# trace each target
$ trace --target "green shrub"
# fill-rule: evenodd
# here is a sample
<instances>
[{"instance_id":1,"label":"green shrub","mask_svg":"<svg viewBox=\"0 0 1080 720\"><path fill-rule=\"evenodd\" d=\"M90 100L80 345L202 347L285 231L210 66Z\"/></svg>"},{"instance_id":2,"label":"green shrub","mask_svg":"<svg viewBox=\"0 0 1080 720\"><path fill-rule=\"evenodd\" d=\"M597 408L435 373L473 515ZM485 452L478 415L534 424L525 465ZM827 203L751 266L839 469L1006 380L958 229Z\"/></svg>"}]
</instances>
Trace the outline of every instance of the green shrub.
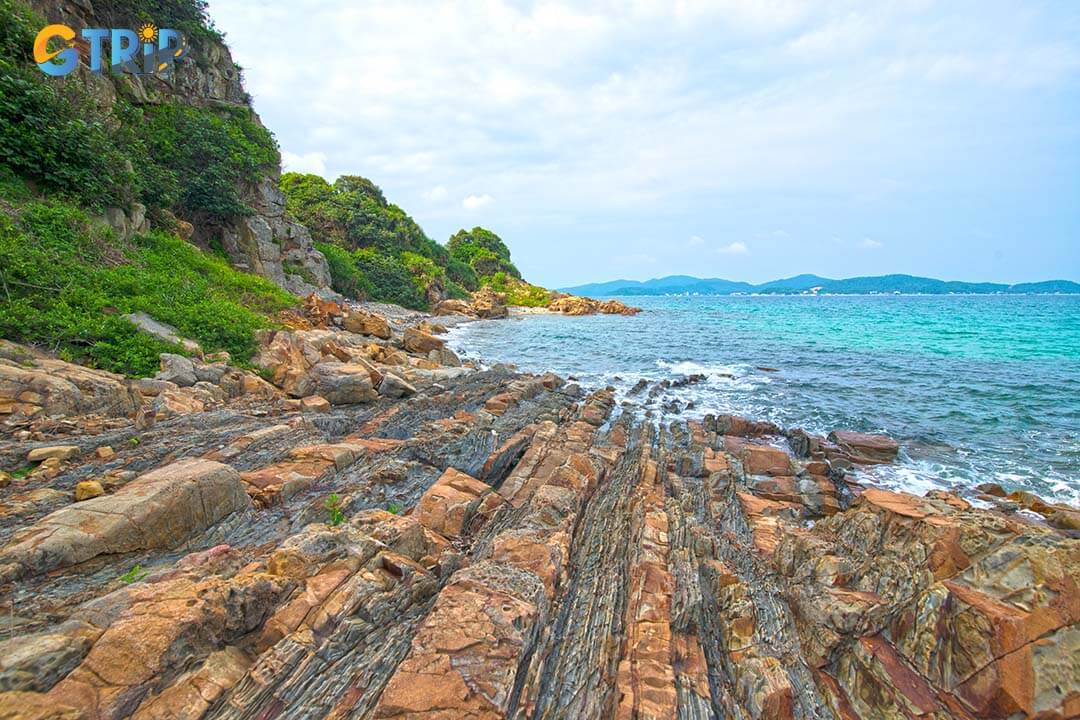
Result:
<instances>
[{"instance_id":1,"label":"green shrub","mask_svg":"<svg viewBox=\"0 0 1080 720\"><path fill-rule=\"evenodd\" d=\"M136 117L125 125L133 130L128 146L139 170L141 188L149 206L176 207L182 214L222 220L251 213L251 209L240 198L242 184L257 182L279 164L278 148L272 134L254 120L251 111L245 108L218 111L174 103L167 103L147 110L143 123Z\"/></svg>"},{"instance_id":2,"label":"green shrub","mask_svg":"<svg viewBox=\"0 0 1080 720\"><path fill-rule=\"evenodd\" d=\"M193 42L222 41L224 36L214 25L208 14L208 3L204 0L113 0L109 2L95 3L95 7L107 27L119 27L136 28L144 22L153 22L159 27L167 27L179 30Z\"/></svg>"},{"instance_id":3,"label":"green shrub","mask_svg":"<svg viewBox=\"0 0 1080 720\"><path fill-rule=\"evenodd\" d=\"M418 254L406 251L401 254L401 262L411 274L414 286L421 295L425 297L428 289L434 285L445 285L445 271L431 259Z\"/></svg>"},{"instance_id":4,"label":"green shrub","mask_svg":"<svg viewBox=\"0 0 1080 720\"><path fill-rule=\"evenodd\" d=\"M471 231L461 230L448 240L447 248L453 258L468 265L480 278L491 276L500 271L517 279L521 278L520 273L510 260L510 251L503 241L495 233L480 227L474 227Z\"/></svg>"},{"instance_id":5,"label":"green shrub","mask_svg":"<svg viewBox=\"0 0 1080 720\"><path fill-rule=\"evenodd\" d=\"M108 205L126 205L131 199L134 176L127 166L125 156L115 145L105 119L77 85L52 82L35 69L17 65L6 57L0 57L0 164L43 189L75 199L86 206L99 209Z\"/></svg>"},{"instance_id":6,"label":"green shrub","mask_svg":"<svg viewBox=\"0 0 1080 720\"><path fill-rule=\"evenodd\" d=\"M354 251L353 256L360 273L367 279L371 286L370 299L393 303L410 308L422 310L428 309L428 302L413 282L412 275L402 262L395 257L384 255L372 247Z\"/></svg>"},{"instance_id":7,"label":"green shrub","mask_svg":"<svg viewBox=\"0 0 1080 720\"><path fill-rule=\"evenodd\" d=\"M328 520L330 525L336 527L342 524L345 520L341 499L336 493L331 493L324 502L324 504L328 512L329 518Z\"/></svg>"},{"instance_id":8,"label":"green shrub","mask_svg":"<svg viewBox=\"0 0 1080 720\"><path fill-rule=\"evenodd\" d=\"M236 271L225 262L172 235L156 231L124 243L118 242L108 228L92 223L83 211L68 203L30 201L16 215L0 213L0 336L61 351L66 358L85 361L106 369L143 377L157 370L157 354L178 348L138 333L121 315L140 311L176 327L182 335L196 340L208 351L227 350L238 362L248 362L257 349L253 331L272 325L268 315L295 304L298 300L262 278Z\"/></svg>"},{"instance_id":9,"label":"green shrub","mask_svg":"<svg viewBox=\"0 0 1080 720\"><path fill-rule=\"evenodd\" d=\"M446 264L446 273L449 280L459 285L467 290L474 291L479 289L480 283L479 279L476 273L470 265L456 258L450 257Z\"/></svg>"},{"instance_id":10,"label":"green shrub","mask_svg":"<svg viewBox=\"0 0 1080 720\"><path fill-rule=\"evenodd\" d=\"M546 289L509 276L503 272L499 272L484 280L485 284L497 292L506 293L507 305L527 307L547 307L551 302L551 293Z\"/></svg>"},{"instance_id":11,"label":"green shrub","mask_svg":"<svg viewBox=\"0 0 1080 720\"><path fill-rule=\"evenodd\" d=\"M315 242L315 247L327 258L331 279L332 289L348 297L361 300L369 298L374 291L372 285L359 269L352 253L338 246L321 242Z\"/></svg>"}]
</instances>

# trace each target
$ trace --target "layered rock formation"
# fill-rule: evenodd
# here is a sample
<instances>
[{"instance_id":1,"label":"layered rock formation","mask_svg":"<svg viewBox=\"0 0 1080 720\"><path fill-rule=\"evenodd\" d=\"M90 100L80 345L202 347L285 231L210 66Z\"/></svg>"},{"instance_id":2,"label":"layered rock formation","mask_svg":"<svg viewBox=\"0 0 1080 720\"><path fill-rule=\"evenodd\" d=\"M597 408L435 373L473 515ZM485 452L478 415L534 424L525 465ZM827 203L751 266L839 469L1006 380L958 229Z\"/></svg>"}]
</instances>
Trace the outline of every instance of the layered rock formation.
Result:
<instances>
[{"instance_id":1,"label":"layered rock formation","mask_svg":"<svg viewBox=\"0 0 1080 720\"><path fill-rule=\"evenodd\" d=\"M7 414L0 441L0 568L0 717L9 718L873 718L1067 718L1080 713L1080 540L1065 520L1074 509L1002 498L989 486L978 507L945 492L919 497L858 485L844 468L889 461L897 448L885 437L838 432L827 438L729 416L657 426L616 410L612 391L585 392L556 378L457 366L430 324L414 327L311 300L299 329L266 334L259 362L268 381L221 363L163 357L161 378L132 382L5 346ZM172 401L169 412L154 411L163 396L190 398L197 390L215 397L200 407Z\"/></svg>"}]
</instances>

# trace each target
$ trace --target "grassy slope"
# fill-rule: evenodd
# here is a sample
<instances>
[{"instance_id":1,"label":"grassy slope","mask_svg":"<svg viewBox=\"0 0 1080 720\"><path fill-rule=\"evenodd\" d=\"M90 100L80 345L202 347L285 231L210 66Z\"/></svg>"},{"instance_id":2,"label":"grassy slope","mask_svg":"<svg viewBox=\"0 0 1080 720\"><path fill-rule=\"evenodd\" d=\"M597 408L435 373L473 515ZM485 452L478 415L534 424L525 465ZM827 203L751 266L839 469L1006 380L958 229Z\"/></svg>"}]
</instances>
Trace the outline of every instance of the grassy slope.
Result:
<instances>
[{"instance_id":1,"label":"grassy slope","mask_svg":"<svg viewBox=\"0 0 1080 720\"><path fill-rule=\"evenodd\" d=\"M254 330L272 325L270 314L295 304L298 300L263 278L233 270L224 259L207 254L170 233L155 231L121 243L112 232L70 202L33 198L20 183L9 181L0 188L0 337L41 345L94 366L142 377L156 372L158 353L178 349L137 332L121 315L139 310L178 328L182 334L200 342L206 351L226 350L241 364L251 358L256 349Z\"/></svg>"}]
</instances>

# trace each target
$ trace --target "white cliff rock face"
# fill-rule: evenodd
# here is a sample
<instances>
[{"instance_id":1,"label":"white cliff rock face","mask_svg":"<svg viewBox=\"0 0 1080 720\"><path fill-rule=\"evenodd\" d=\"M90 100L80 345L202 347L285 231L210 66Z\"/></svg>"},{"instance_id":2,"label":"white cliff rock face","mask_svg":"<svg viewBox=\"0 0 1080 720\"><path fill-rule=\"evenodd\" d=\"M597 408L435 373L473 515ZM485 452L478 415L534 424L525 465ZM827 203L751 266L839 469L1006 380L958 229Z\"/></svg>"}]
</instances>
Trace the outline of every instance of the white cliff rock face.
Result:
<instances>
[{"instance_id":1,"label":"white cliff rock face","mask_svg":"<svg viewBox=\"0 0 1080 720\"><path fill-rule=\"evenodd\" d=\"M241 189L241 198L256 212L248 217L236 218L223 227L200 223L196 218L183 218L194 225L193 241L204 245L219 241L236 267L261 275L286 290L302 296L315 292L331 296L329 268L325 258L315 249L308 229L285 215L284 198L277 186L279 174L276 170L256 185ZM118 84L122 83L137 104L155 104L174 99L188 104L205 107L250 107L250 98L243 87L241 72L224 44L200 39L187 60L178 63L172 78L143 78L129 75L119 78L92 73L84 66L71 76L84 84L96 103L102 107L111 107L117 96ZM94 4L87 0L31 0L30 4L37 13L55 23L64 23L74 28L115 26L106 3ZM101 219L120 236L126 238L149 229L144 206L135 203L129 208L108 208Z\"/></svg>"},{"instance_id":2,"label":"white cliff rock face","mask_svg":"<svg viewBox=\"0 0 1080 720\"><path fill-rule=\"evenodd\" d=\"M308 229L285 214L284 197L278 188L276 175L265 179L254 188L246 199L256 211L254 215L238 219L231 225L221 230L221 240L234 265L266 277L279 286L297 295L307 295L330 287L330 274L326 259L315 249Z\"/></svg>"}]
</instances>

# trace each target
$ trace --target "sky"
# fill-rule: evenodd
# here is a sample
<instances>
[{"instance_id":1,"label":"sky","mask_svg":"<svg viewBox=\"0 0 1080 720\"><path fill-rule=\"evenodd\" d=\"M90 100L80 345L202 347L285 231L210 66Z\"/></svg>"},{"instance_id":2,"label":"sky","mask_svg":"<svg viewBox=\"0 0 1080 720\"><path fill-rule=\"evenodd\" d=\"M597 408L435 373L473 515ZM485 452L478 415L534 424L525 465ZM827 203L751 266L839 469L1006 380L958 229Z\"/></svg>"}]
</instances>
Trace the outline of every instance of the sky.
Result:
<instances>
[{"instance_id":1,"label":"sky","mask_svg":"<svg viewBox=\"0 0 1080 720\"><path fill-rule=\"evenodd\" d=\"M368 176L440 243L460 228L487 227L505 239L526 279L549 287L680 274L759 282L807 272L830 277L900 273L973 281L1080 280L1080 1L1002 2L995 0L627 0L616 2L269 0L210 0L210 14L228 40L262 120L277 135L286 170Z\"/></svg>"}]
</instances>

